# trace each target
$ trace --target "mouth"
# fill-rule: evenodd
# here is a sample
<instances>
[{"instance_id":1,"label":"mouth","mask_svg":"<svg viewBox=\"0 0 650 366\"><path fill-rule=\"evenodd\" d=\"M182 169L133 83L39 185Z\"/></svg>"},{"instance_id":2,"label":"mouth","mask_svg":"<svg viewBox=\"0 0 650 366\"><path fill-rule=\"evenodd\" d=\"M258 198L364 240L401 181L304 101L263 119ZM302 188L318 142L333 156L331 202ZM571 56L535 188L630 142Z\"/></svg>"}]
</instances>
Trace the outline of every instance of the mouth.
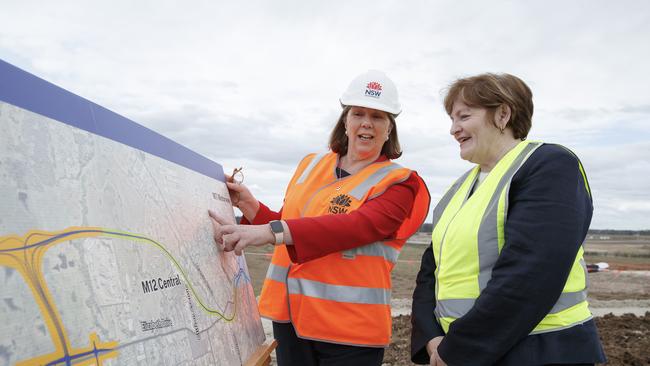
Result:
<instances>
[{"instance_id":1,"label":"mouth","mask_svg":"<svg viewBox=\"0 0 650 366\"><path fill-rule=\"evenodd\" d=\"M465 142L471 139L469 138L471 137L460 137L462 138L458 138L457 140L461 146L464 142Z\"/></svg>"},{"instance_id":2,"label":"mouth","mask_svg":"<svg viewBox=\"0 0 650 366\"><path fill-rule=\"evenodd\" d=\"M374 136L367 134L359 134L358 137L360 140L365 141L370 141L375 138L374 137Z\"/></svg>"}]
</instances>

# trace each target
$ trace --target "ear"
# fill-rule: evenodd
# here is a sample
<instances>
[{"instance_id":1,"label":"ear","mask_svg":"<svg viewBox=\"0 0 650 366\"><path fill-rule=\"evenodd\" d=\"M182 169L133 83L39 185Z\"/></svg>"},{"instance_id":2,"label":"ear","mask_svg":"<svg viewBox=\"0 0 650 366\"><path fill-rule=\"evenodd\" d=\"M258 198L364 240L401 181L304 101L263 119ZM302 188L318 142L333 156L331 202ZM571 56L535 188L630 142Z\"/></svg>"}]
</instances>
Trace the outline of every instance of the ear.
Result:
<instances>
[{"instance_id":1,"label":"ear","mask_svg":"<svg viewBox=\"0 0 650 366\"><path fill-rule=\"evenodd\" d=\"M499 129L505 129L511 117L511 108L506 104L501 104L497 109L495 113L495 123Z\"/></svg>"},{"instance_id":2,"label":"ear","mask_svg":"<svg viewBox=\"0 0 650 366\"><path fill-rule=\"evenodd\" d=\"M389 123L388 127L386 131L385 142L389 140L390 139L390 135L392 131L393 125L392 127L392 123L389 122Z\"/></svg>"}]
</instances>

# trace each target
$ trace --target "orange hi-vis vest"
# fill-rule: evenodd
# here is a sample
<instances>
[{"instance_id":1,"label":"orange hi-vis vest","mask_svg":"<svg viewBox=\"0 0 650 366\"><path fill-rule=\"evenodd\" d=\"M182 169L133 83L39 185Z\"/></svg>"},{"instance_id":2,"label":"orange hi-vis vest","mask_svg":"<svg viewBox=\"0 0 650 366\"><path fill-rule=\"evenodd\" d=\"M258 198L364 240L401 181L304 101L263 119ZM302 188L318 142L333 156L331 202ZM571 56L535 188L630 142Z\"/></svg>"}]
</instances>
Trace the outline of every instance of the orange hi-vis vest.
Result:
<instances>
[{"instance_id":1,"label":"orange hi-vis vest","mask_svg":"<svg viewBox=\"0 0 650 366\"><path fill-rule=\"evenodd\" d=\"M292 322L298 336L307 339L358 346L383 347L389 345L391 334L391 314L390 310L391 282L390 273L406 240L421 226L428 212L430 199L428 191L421 178L417 176L420 185L411 213L403 222L393 238L334 253L300 264L292 263L284 245L276 245L258 304L262 316L277 322ZM304 158L298 167L287 189L282 214L282 219L319 216L331 214L345 214L357 209L367 201L381 195L391 186L407 180L413 172L389 161L375 162L354 174L338 179L335 172L338 162L338 155L334 153L320 154L311 154Z\"/></svg>"}]
</instances>

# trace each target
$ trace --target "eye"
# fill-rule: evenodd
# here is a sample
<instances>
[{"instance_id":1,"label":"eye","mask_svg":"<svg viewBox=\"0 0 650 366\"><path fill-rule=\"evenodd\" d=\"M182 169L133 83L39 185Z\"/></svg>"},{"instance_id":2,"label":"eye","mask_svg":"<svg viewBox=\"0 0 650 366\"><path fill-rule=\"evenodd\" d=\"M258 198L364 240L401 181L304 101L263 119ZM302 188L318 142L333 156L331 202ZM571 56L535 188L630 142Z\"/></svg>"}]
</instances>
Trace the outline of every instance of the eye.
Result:
<instances>
[{"instance_id":1,"label":"eye","mask_svg":"<svg viewBox=\"0 0 650 366\"><path fill-rule=\"evenodd\" d=\"M460 119L463 120L465 120L469 118L471 116L468 114L462 114L461 116L460 114Z\"/></svg>"}]
</instances>

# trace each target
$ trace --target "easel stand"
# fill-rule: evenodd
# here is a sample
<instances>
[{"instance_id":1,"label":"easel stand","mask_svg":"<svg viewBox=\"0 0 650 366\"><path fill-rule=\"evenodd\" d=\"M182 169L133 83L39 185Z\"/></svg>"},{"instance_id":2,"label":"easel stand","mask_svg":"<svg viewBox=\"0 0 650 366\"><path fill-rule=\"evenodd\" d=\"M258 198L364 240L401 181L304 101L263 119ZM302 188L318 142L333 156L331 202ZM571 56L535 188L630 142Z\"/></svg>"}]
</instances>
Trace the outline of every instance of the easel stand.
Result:
<instances>
[{"instance_id":1,"label":"easel stand","mask_svg":"<svg viewBox=\"0 0 650 366\"><path fill-rule=\"evenodd\" d=\"M252 354L244 365L245 366L268 366L271 361L271 353L277 346L277 342L274 338L270 340L268 340L258 347L256 351Z\"/></svg>"}]
</instances>

